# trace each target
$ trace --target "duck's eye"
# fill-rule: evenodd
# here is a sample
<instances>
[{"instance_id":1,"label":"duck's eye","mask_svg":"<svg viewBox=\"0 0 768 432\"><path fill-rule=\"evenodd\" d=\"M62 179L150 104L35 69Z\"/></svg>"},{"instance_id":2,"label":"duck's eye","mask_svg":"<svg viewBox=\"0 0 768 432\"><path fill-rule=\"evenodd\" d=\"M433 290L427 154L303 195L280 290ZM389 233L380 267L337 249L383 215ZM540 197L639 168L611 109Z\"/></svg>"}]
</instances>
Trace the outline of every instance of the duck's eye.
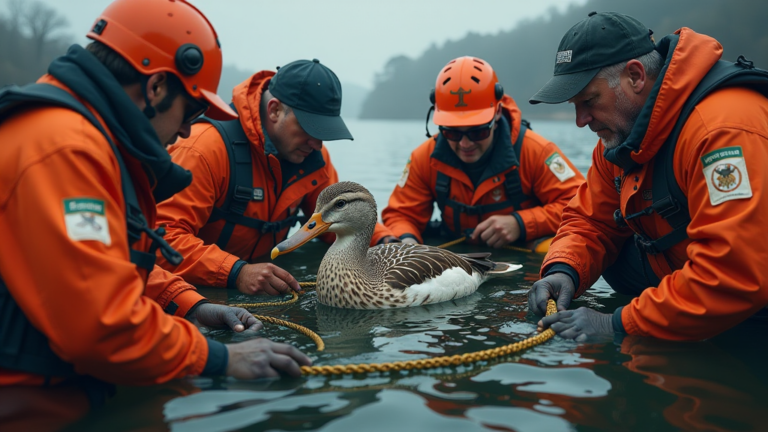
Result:
<instances>
[{"instance_id":1,"label":"duck's eye","mask_svg":"<svg viewBox=\"0 0 768 432\"><path fill-rule=\"evenodd\" d=\"M344 200L340 200L336 202L335 206L339 209L343 208L346 204L346 201Z\"/></svg>"}]
</instances>

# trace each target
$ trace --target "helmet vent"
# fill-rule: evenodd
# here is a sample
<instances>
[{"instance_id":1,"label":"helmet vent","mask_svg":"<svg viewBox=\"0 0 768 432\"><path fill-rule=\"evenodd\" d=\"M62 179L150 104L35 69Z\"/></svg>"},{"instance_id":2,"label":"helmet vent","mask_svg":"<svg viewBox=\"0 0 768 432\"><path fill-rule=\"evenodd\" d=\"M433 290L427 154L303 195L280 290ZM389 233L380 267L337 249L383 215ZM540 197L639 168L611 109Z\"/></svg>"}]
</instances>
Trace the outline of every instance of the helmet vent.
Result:
<instances>
[{"instance_id":1,"label":"helmet vent","mask_svg":"<svg viewBox=\"0 0 768 432\"><path fill-rule=\"evenodd\" d=\"M480 83L480 79L474 76L472 76L471 79L478 84Z\"/></svg>"},{"instance_id":2,"label":"helmet vent","mask_svg":"<svg viewBox=\"0 0 768 432\"><path fill-rule=\"evenodd\" d=\"M482 72L482 69L476 66L474 66L474 69L478 70L478 71Z\"/></svg>"},{"instance_id":3,"label":"helmet vent","mask_svg":"<svg viewBox=\"0 0 768 432\"><path fill-rule=\"evenodd\" d=\"M477 59L473 59L473 61L482 65L485 65L485 63Z\"/></svg>"},{"instance_id":4,"label":"helmet vent","mask_svg":"<svg viewBox=\"0 0 768 432\"><path fill-rule=\"evenodd\" d=\"M451 79L451 77L449 77L445 79L442 84L444 87Z\"/></svg>"},{"instance_id":5,"label":"helmet vent","mask_svg":"<svg viewBox=\"0 0 768 432\"><path fill-rule=\"evenodd\" d=\"M452 69L452 67L448 67L442 71L444 72L442 73L447 73L448 71Z\"/></svg>"}]
</instances>

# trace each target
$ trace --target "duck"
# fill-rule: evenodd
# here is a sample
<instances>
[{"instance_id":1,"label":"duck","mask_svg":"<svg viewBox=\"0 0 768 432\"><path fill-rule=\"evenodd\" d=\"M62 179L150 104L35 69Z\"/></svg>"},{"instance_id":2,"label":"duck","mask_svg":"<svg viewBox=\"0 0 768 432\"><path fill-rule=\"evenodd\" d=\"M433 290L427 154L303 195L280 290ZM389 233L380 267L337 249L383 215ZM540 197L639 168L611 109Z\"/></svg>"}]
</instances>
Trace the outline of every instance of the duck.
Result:
<instances>
[{"instance_id":1,"label":"duck","mask_svg":"<svg viewBox=\"0 0 768 432\"><path fill-rule=\"evenodd\" d=\"M318 301L327 306L356 309L381 309L419 306L447 301L467 296L475 292L481 284L490 278L510 274L523 266L515 264L490 261L490 253L459 254L432 246L417 244L391 243L369 247L377 221L377 206L372 194L363 186L354 182L345 181L330 185L319 194L314 213L298 231L275 247L271 253L272 259L295 250L325 232L335 233L337 237L322 259L316 278L316 292Z\"/></svg>"}]
</instances>

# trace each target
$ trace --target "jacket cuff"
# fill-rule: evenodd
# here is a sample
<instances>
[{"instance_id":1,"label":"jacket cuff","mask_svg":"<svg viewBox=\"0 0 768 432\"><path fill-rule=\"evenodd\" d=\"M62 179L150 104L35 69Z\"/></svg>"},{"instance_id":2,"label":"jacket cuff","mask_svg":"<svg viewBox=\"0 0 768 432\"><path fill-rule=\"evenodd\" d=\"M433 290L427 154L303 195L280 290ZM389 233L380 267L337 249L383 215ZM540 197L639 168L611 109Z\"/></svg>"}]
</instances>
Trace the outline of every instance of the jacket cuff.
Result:
<instances>
[{"instance_id":1,"label":"jacket cuff","mask_svg":"<svg viewBox=\"0 0 768 432\"><path fill-rule=\"evenodd\" d=\"M548 269L544 275L545 277L555 273L563 273L569 276L572 280L574 284L574 287L579 287L579 283L580 281L578 273L574 268L567 264L561 263L555 263Z\"/></svg>"},{"instance_id":2,"label":"jacket cuff","mask_svg":"<svg viewBox=\"0 0 768 432\"><path fill-rule=\"evenodd\" d=\"M187 315L192 308L202 301L208 301L193 288L181 292L173 298L165 308L166 313L183 318Z\"/></svg>"},{"instance_id":3,"label":"jacket cuff","mask_svg":"<svg viewBox=\"0 0 768 432\"><path fill-rule=\"evenodd\" d=\"M247 262L243 260L238 260L232 267L228 276L227 281L226 287L230 289L236 289L236 281L242 268Z\"/></svg>"},{"instance_id":4,"label":"jacket cuff","mask_svg":"<svg viewBox=\"0 0 768 432\"><path fill-rule=\"evenodd\" d=\"M381 223L377 223L370 244L371 246L376 245L385 237L390 236L396 237L394 233L388 228Z\"/></svg>"},{"instance_id":5,"label":"jacket cuff","mask_svg":"<svg viewBox=\"0 0 768 432\"><path fill-rule=\"evenodd\" d=\"M225 375L228 363L228 352L226 346L222 343L206 338L208 346L208 356L203 370L201 373L202 376L220 376Z\"/></svg>"},{"instance_id":6,"label":"jacket cuff","mask_svg":"<svg viewBox=\"0 0 768 432\"><path fill-rule=\"evenodd\" d=\"M421 242L417 236L413 234L409 233L404 233L406 234L403 234L399 237L401 241L406 239L408 238L415 239L417 242L421 243Z\"/></svg>"},{"instance_id":7,"label":"jacket cuff","mask_svg":"<svg viewBox=\"0 0 768 432\"><path fill-rule=\"evenodd\" d=\"M228 286L228 280L231 273L232 269L236 263L240 260L238 256L228 254L222 262L219 267L216 273L216 279L214 285L215 287L224 288Z\"/></svg>"},{"instance_id":8,"label":"jacket cuff","mask_svg":"<svg viewBox=\"0 0 768 432\"><path fill-rule=\"evenodd\" d=\"M518 212L513 212L512 215L516 220L519 226L520 232L520 236L517 241L521 241L524 242L526 241L527 233L526 228L524 222L522 218L519 214Z\"/></svg>"},{"instance_id":9,"label":"jacket cuff","mask_svg":"<svg viewBox=\"0 0 768 432\"><path fill-rule=\"evenodd\" d=\"M624 307L622 306L616 309L612 316L612 324L614 332L617 333L626 334L626 332L622 322L622 316L621 318L622 311Z\"/></svg>"}]
</instances>

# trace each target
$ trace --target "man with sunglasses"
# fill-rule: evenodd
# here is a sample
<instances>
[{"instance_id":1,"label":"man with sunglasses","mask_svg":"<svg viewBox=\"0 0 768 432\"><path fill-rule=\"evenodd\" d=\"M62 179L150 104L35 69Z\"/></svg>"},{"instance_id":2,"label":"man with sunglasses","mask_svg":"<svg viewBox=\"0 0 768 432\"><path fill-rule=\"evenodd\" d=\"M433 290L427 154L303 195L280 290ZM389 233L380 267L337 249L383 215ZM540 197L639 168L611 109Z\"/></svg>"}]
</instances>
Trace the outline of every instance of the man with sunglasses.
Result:
<instances>
[{"instance_id":1,"label":"man with sunglasses","mask_svg":"<svg viewBox=\"0 0 768 432\"><path fill-rule=\"evenodd\" d=\"M189 135L170 148L173 161L192 172L195 178L191 186L159 206L159 222L165 226L169 243L184 255L185 261L178 266L160 257L161 265L193 284L237 289L246 294L278 295L301 289L294 277L271 262L262 262L276 244L285 239L288 231L297 221L299 208L306 214L312 214L319 193L326 187L339 181L323 141L353 139L340 115L342 96L340 81L332 71L316 59L295 61L279 68L277 72L261 71L234 88L232 105L240 114L239 120L224 122L206 119L194 125ZM374 233L372 244L396 239L380 223ZM321 237L328 242L334 239L332 235Z\"/></svg>"},{"instance_id":2,"label":"man with sunglasses","mask_svg":"<svg viewBox=\"0 0 768 432\"><path fill-rule=\"evenodd\" d=\"M32 85L6 88L0 95L0 311L0 388L16 386L82 390L84 406L102 403L114 389L113 384L149 385L193 375L227 375L247 379L278 375L280 371L300 376L299 366L311 363L307 357L291 346L256 338L228 346L205 338L195 326L230 327L237 331L256 330L262 325L247 311L209 303L190 284L154 265L156 248L176 263L183 258L162 239L162 229L155 229L156 204L190 185L191 173L172 163L165 146L190 134L190 121L204 111L211 117L226 120L238 118L236 113L216 95L223 60L214 29L202 13L184 0L116 0L101 14L87 36L94 41L85 48L75 45L49 65L49 72Z\"/></svg>"},{"instance_id":3,"label":"man with sunglasses","mask_svg":"<svg viewBox=\"0 0 768 432\"><path fill-rule=\"evenodd\" d=\"M531 249L546 250L548 239L559 227L561 211L584 181L583 177L557 147L531 130L513 99L505 94L491 66L483 60L471 57L462 57L449 62L438 75L435 89L430 97L435 112L434 119L441 132L420 145L412 154L382 216L386 226L405 243L421 243L433 211L433 203L437 203L442 215L440 232L455 239L466 235L469 240L497 248L516 242L527 242Z\"/></svg>"}]
</instances>

